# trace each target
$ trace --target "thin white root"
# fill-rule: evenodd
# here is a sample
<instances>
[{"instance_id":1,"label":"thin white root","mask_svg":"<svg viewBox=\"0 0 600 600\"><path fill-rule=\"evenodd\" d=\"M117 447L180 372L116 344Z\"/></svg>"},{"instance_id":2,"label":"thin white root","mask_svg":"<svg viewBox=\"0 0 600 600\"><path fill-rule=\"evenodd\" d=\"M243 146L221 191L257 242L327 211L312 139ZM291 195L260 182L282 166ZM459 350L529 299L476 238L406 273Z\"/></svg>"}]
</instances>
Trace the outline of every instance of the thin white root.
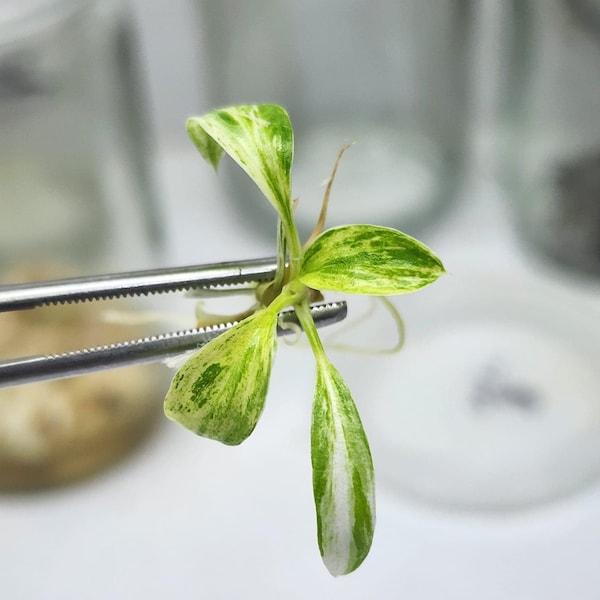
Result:
<instances>
[{"instance_id":1,"label":"thin white root","mask_svg":"<svg viewBox=\"0 0 600 600\"><path fill-rule=\"evenodd\" d=\"M325 342L327 348L347 352L352 352L367 355L371 355L394 354L401 350L405 341L405 329L403 319L394 305L387 297L372 297L373 301L367 311L356 319L347 323L343 330L339 330L329 336ZM332 344L331 341L345 331L346 332L374 315L376 311L376 300L381 302L395 323L398 336L397 342L392 347L386 348L366 348L349 344Z\"/></svg>"},{"instance_id":2,"label":"thin white root","mask_svg":"<svg viewBox=\"0 0 600 600\"><path fill-rule=\"evenodd\" d=\"M157 311L149 311L108 309L101 312L101 318L103 322L114 324L129 325L133 326L140 325L162 323L169 323L184 327L189 327L190 319L176 314Z\"/></svg>"},{"instance_id":3,"label":"thin white root","mask_svg":"<svg viewBox=\"0 0 600 600\"><path fill-rule=\"evenodd\" d=\"M254 287L250 287L242 289L234 288L225 288L227 287L220 288L214 287L216 288L202 288L190 290L183 293L183 297L188 298L214 298L232 296L250 296L254 295L255 291Z\"/></svg>"},{"instance_id":4,"label":"thin white root","mask_svg":"<svg viewBox=\"0 0 600 600\"><path fill-rule=\"evenodd\" d=\"M195 309L196 327L201 328L226 323L240 321L254 313L259 308L259 304L254 304L246 310L233 314L223 314L211 313L204 310L202 301L199 301L196 305Z\"/></svg>"},{"instance_id":5,"label":"thin white root","mask_svg":"<svg viewBox=\"0 0 600 600\"><path fill-rule=\"evenodd\" d=\"M190 350L178 355L172 356L167 358L162 361L167 367L177 370L181 368L194 354L198 352L198 348L193 350Z\"/></svg>"},{"instance_id":6,"label":"thin white root","mask_svg":"<svg viewBox=\"0 0 600 600\"><path fill-rule=\"evenodd\" d=\"M302 337L303 331L299 324L291 322L285 322L281 319L279 319L278 324L280 328L287 331L288 330L293 332L293 336L283 336L283 340L285 344L292 346L298 344Z\"/></svg>"}]
</instances>

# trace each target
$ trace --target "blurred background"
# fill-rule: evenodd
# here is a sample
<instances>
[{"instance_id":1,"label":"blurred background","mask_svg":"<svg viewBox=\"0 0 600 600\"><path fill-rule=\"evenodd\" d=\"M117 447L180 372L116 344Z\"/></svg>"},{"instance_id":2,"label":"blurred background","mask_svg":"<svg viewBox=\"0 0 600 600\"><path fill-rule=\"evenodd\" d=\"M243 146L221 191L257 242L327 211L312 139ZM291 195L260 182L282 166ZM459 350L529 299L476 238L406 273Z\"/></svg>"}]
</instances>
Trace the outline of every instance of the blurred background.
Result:
<instances>
[{"instance_id":1,"label":"blurred background","mask_svg":"<svg viewBox=\"0 0 600 600\"><path fill-rule=\"evenodd\" d=\"M318 557L310 474L309 435L314 366L307 347L280 344L265 412L253 437L232 449L197 437L161 417L161 404L171 373L164 365L0 391L0 596L13 599L80 598L366 598L532 600L597 599L600 588L596 557L600 549L600 4L597 0L271 0L130 0L2 0L0 7L0 279L10 283L58 276L269 256L275 251L275 222L266 203L227 160L216 175L194 150L185 133L185 118L228 103L277 102L288 107L296 136L293 184L299 226L304 235L311 230L336 153L344 143L356 141L343 158L331 196L330 223L369 222L396 227L422 239L443 259L449 275L417 294L392 299L406 322L406 345L399 354L364 354L336 349L340 342L377 351L396 343L387 314L365 300L351 299L349 325L324 336L332 357L352 389L370 439L377 474L378 520L372 552L356 574L332 579ZM84 305L0 316L0 359L129 339L156 327L132 322L132 311L160 311L163 330L193 324L194 302L153 297L133 304Z\"/></svg>"}]
</instances>

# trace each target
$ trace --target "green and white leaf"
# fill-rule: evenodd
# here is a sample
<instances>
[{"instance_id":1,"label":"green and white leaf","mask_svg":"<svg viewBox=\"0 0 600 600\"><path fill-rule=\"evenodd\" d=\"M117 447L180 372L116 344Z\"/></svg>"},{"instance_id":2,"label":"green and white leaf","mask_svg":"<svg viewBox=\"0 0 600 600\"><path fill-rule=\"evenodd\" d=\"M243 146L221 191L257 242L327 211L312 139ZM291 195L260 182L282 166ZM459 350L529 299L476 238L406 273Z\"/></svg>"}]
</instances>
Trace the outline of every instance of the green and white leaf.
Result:
<instances>
[{"instance_id":1,"label":"green and white leaf","mask_svg":"<svg viewBox=\"0 0 600 600\"><path fill-rule=\"evenodd\" d=\"M238 106L216 110L200 117L192 117L187 120L186 128L190 137L204 158L216 168L224 151L233 158L257 185L275 208L287 227L291 221L291 170L293 155L293 133L288 114L281 106L270 104Z\"/></svg>"},{"instance_id":2,"label":"green and white leaf","mask_svg":"<svg viewBox=\"0 0 600 600\"><path fill-rule=\"evenodd\" d=\"M175 375L165 399L164 409L167 416L199 435L218 440L229 445L238 445L251 434L256 425L264 407L276 344L277 311L268 308L255 313L207 344L187 361Z\"/></svg>"},{"instance_id":3,"label":"green and white leaf","mask_svg":"<svg viewBox=\"0 0 600 600\"><path fill-rule=\"evenodd\" d=\"M346 383L324 354L317 361L317 380L313 408L311 436L311 450L313 474L313 487L317 516L318 542L322 558L330 573L335 576L346 574L354 570L363 562L371 547L375 523L375 506L374 473L369 445L356 408Z\"/></svg>"},{"instance_id":4,"label":"green and white leaf","mask_svg":"<svg viewBox=\"0 0 600 600\"><path fill-rule=\"evenodd\" d=\"M414 291L434 281L445 272L442 262L429 248L417 240L392 228L369 225L348 225L328 229L313 241L305 250L299 274L300 281L311 288L322 290L337 291L350 294L385 295L401 294Z\"/></svg>"}]
</instances>

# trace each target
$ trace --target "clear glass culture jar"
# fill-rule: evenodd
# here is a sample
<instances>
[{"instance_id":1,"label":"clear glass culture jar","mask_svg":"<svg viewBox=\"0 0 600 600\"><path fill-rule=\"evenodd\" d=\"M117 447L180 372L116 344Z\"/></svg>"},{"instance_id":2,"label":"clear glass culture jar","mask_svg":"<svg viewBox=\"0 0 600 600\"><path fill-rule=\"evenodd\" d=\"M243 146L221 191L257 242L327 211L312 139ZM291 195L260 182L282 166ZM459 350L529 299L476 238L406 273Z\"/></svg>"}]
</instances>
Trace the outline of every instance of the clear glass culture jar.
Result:
<instances>
[{"instance_id":1,"label":"clear glass culture jar","mask_svg":"<svg viewBox=\"0 0 600 600\"><path fill-rule=\"evenodd\" d=\"M471 2L467 0L440 2L428 0L308 0L300 3L290 0L250 0L246 2L197 0L200 39L206 66L205 95L211 107L258 102L273 102L285 106L290 114L296 137L292 193L300 199L295 212L302 235L310 233L319 212L324 182L329 176L338 150L346 143L356 142L341 161L328 213L330 225L361 222L393 226L414 234L453 201L462 173L468 108L466 78ZM273 235L274 219L243 173L224 164L223 178L244 222Z\"/></svg>"},{"instance_id":2,"label":"clear glass culture jar","mask_svg":"<svg viewBox=\"0 0 600 600\"><path fill-rule=\"evenodd\" d=\"M513 209L515 226L526 246L539 258L553 265L560 265L574 272L600 275L600 2L596 0L528 0L506 3L505 10L504 77L498 128L501 154L502 181Z\"/></svg>"},{"instance_id":3,"label":"clear glass culture jar","mask_svg":"<svg viewBox=\"0 0 600 600\"><path fill-rule=\"evenodd\" d=\"M160 224L149 166L150 151L144 118L144 101L135 60L135 40L126 3L113 0L7 0L0 7L0 280L6 283L151 267L160 251ZM69 482L94 472L125 454L148 430L161 403L156 396L158 370L146 367L0 390L0 489L32 488ZM130 310L130 304L90 304L0 314L0 354L2 358L63 351L138 337L141 327L107 323L103 316L105 309Z\"/></svg>"}]
</instances>

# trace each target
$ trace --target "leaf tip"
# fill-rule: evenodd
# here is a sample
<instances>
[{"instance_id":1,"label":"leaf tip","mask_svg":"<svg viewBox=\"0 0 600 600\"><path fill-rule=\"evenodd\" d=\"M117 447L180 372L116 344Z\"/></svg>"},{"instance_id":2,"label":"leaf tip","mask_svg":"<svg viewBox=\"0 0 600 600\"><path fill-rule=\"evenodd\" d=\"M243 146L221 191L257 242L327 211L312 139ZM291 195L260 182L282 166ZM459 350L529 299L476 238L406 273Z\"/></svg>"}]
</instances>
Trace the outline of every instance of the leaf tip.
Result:
<instances>
[{"instance_id":1,"label":"leaf tip","mask_svg":"<svg viewBox=\"0 0 600 600\"><path fill-rule=\"evenodd\" d=\"M219 163L223 154L223 149L205 130L201 117L189 117L186 121L185 127L189 137L205 160L217 171Z\"/></svg>"}]
</instances>

